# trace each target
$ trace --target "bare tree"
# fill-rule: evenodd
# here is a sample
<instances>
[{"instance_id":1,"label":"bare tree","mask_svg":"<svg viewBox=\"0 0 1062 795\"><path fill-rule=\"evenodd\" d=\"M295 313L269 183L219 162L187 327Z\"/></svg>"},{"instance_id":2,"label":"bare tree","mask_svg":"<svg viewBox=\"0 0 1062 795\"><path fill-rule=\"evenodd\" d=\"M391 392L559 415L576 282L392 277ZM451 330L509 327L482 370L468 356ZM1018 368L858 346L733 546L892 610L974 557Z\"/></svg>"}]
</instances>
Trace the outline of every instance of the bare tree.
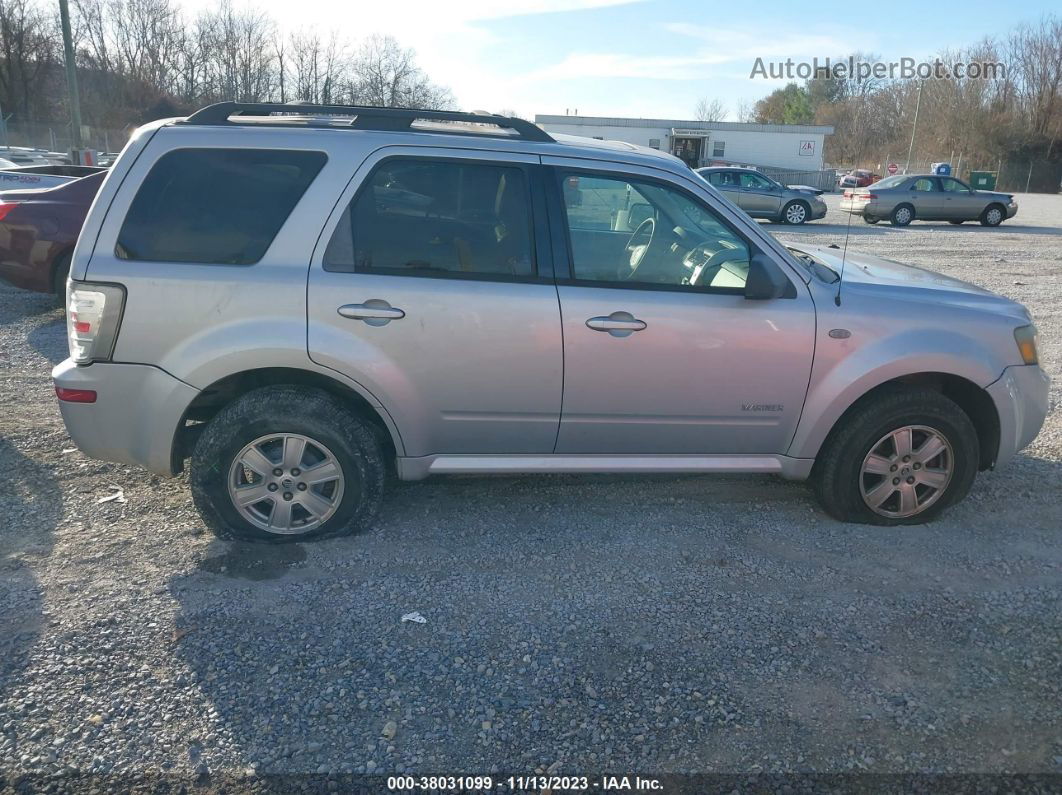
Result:
<instances>
[{"instance_id":1,"label":"bare tree","mask_svg":"<svg viewBox=\"0 0 1062 795\"><path fill-rule=\"evenodd\" d=\"M438 109L454 107L455 101L448 89L433 84L416 64L414 50L402 47L393 37L373 35L364 40L358 50L353 63L355 100L360 104L393 107L428 108Z\"/></svg>"},{"instance_id":2,"label":"bare tree","mask_svg":"<svg viewBox=\"0 0 1062 795\"><path fill-rule=\"evenodd\" d=\"M0 101L7 112L13 111L32 116L44 110L44 97L41 88L42 81L58 63L59 48L54 25L40 7L27 0L0 0Z\"/></svg>"},{"instance_id":3,"label":"bare tree","mask_svg":"<svg viewBox=\"0 0 1062 795\"><path fill-rule=\"evenodd\" d=\"M724 120L727 114L727 110L725 104L717 98L710 100L706 97L702 97L697 103L695 110L695 119L701 121L720 121Z\"/></svg>"}]
</instances>

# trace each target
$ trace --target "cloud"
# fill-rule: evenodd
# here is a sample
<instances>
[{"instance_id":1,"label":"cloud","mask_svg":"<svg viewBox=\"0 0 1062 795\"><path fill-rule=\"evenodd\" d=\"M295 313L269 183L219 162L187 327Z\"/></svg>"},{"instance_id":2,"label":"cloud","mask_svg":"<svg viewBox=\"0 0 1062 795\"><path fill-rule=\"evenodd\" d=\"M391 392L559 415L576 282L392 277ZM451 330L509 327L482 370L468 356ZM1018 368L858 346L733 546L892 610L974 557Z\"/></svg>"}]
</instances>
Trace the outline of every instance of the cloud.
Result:
<instances>
[{"instance_id":1,"label":"cloud","mask_svg":"<svg viewBox=\"0 0 1062 795\"><path fill-rule=\"evenodd\" d=\"M571 52L559 62L533 71L521 78L520 82L532 82L542 80L637 78L643 79L674 80L704 79L707 68L730 64L751 67L758 56L766 60L790 58L833 57L845 51L849 37L823 34L803 34L758 32L754 34L738 30L701 26L680 22L660 24L662 30L702 42L688 54L635 55L615 52ZM735 78L734 69L728 69L725 78ZM718 70L712 70L713 76L724 77Z\"/></svg>"}]
</instances>

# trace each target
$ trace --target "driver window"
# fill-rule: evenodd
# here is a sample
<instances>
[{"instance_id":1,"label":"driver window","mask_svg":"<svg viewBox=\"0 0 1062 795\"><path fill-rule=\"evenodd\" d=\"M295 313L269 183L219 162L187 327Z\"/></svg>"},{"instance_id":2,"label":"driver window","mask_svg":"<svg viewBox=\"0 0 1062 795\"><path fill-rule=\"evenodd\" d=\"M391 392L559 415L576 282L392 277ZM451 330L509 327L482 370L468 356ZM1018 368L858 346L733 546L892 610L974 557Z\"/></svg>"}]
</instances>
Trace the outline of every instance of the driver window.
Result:
<instances>
[{"instance_id":1,"label":"driver window","mask_svg":"<svg viewBox=\"0 0 1062 795\"><path fill-rule=\"evenodd\" d=\"M968 189L964 184L954 179L946 178L941 180L944 192L948 192L969 193Z\"/></svg>"},{"instance_id":2,"label":"driver window","mask_svg":"<svg viewBox=\"0 0 1062 795\"><path fill-rule=\"evenodd\" d=\"M658 182L569 174L561 174L571 249L573 276L575 280L617 284L671 286L677 288L716 288L739 291L744 289L750 258L749 246L707 206L683 192Z\"/></svg>"},{"instance_id":3,"label":"driver window","mask_svg":"<svg viewBox=\"0 0 1062 795\"><path fill-rule=\"evenodd\" d=\"M911 190L923 192L933 192L937 190L934 180L927 178L922 178L915 181L911 187Z\"/></svg>"},{"instance_id":4,"label":"driver window","mask_svg":"<svg viewBox=\"0 0 1062 795\"><path fill-rule=\"evenodd\" d=\"M621 232L631 233L653 213L651 203L629 183L589 176L567 175L562 182L569 223L572 229Z\"/></svg>"},{"instance_id":5,"label":"driver window","mask_svg":"<svg viewBox=\"0 0 1062 795\"><path fill-rule=\"evenodd\" d=\"M770 188L771 184L769 181L757 174L749 172L741 173L741 185L746 188L763 189Z\"/></svg>"}]
</instances>

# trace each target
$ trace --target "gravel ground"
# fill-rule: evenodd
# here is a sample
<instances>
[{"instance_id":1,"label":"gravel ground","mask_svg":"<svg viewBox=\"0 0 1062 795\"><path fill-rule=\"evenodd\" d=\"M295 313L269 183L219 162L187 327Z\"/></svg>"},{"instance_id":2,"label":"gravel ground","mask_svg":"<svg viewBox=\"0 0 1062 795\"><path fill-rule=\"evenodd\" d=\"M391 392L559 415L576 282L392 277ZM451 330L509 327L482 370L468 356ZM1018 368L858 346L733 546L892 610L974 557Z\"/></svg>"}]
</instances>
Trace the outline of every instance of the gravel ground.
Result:
<instances>
[{"instance_id":1,"label":"gravel ground","mask_svg":"<svg viewBox=\"0 0 1062 795\"><path fill-rule=\"evenodd\" d=\"M278 548L217 542L202 529L184 483L89 459L72 448L51 390L49 367L66 355L62 319L46 297L0 287L0 776L67 771L215 776L246 772L584 773L749 772L1062 772L1062 407L1062 196L1020 196L1020 215L997 229L917 223L906 229L852 224L850 247L926 266L1012 296L1031 307L1042 334L1045 366L1054 380L1051 415L1037 441L1002 472L980 474L970 497L933 525L892 529L840 524L823 515L803 485L758 477L448 477L392 488L376 527L356 537ZM799 229L771 227L780 236L826 244L843 241L846 220L832 195L828 218ZM413 609L428 619L424 625L399 621ZM121 487L127 501L98 502Z\"/></svg>"}]
</instances>

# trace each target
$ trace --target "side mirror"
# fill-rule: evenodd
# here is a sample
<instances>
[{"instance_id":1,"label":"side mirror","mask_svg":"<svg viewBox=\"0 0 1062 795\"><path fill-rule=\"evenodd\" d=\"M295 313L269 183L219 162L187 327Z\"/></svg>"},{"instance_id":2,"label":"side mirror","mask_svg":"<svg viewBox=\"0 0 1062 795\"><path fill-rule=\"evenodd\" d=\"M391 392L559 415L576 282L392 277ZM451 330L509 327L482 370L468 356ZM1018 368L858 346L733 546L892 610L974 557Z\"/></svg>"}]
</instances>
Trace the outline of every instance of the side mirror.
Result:
<instances>
[{"instance_id":1,"label":"side mirror","mask_svg":"<svg viewBox=\"0 0 1062 795\"><path fill-rule=\"evenodd\" d=\"M751 256L745 287L744 297L749 300L769 300L783 297L791 287L790 282L775 263L766 254L758 253Z\"/></svg>"}]
</instances>

